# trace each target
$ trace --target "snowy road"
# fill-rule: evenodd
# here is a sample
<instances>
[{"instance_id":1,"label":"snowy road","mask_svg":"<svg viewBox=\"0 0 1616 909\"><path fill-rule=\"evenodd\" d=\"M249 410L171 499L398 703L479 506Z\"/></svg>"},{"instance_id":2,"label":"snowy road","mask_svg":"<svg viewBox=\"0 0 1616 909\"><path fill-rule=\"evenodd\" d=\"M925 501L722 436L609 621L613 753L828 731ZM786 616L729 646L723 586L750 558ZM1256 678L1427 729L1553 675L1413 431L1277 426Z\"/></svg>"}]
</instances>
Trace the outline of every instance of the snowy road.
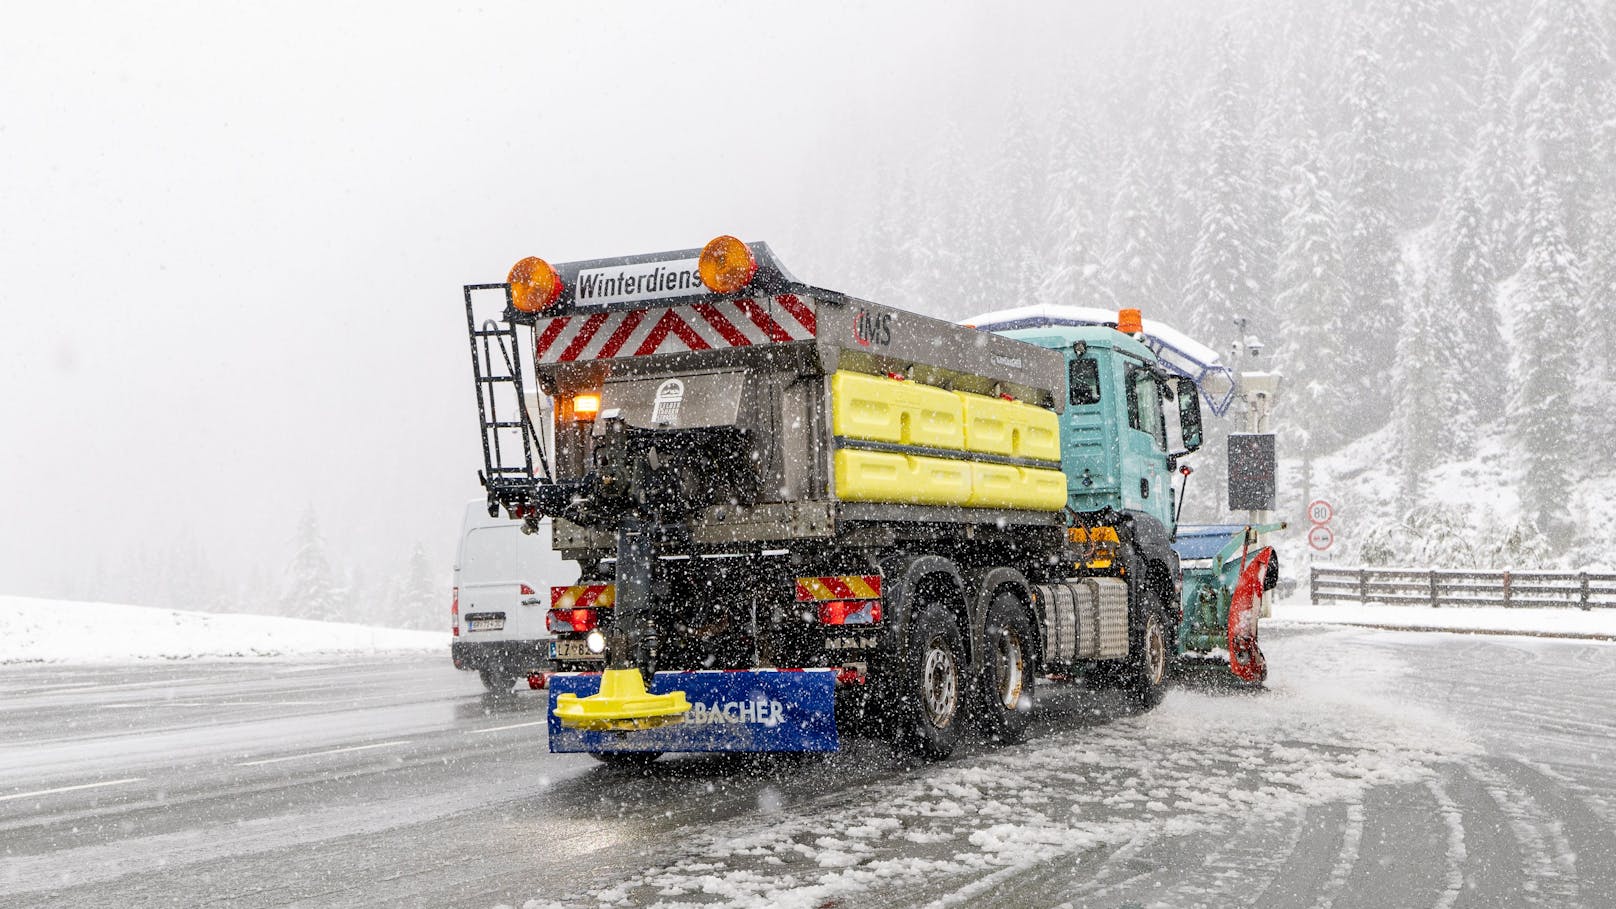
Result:
<instances>
[{"instance_id":1,"label":"snowy road","mask_svg":"<svg viewBox=\"0 0 1616 909\"><path fill-rule=\"evenodd\" d=\"M1233 695L1190 684L1142 717L1072 688L1045 699L1047 718L1031 743L1001 750L975 745L944 765L915 764L863 739L831 758L739 760L700 756L660 762L645 777L543 752L541 696L487 699L474 679L435 659L198 663L97 670L8 666L0 671L0 906L622 905L953 906L984 900L1003 906L1609 906L1616 873L1616 645L1330 629L1273 629L1265 638L1273 673L1269 692Z\"/></svg>"}]
</instances>

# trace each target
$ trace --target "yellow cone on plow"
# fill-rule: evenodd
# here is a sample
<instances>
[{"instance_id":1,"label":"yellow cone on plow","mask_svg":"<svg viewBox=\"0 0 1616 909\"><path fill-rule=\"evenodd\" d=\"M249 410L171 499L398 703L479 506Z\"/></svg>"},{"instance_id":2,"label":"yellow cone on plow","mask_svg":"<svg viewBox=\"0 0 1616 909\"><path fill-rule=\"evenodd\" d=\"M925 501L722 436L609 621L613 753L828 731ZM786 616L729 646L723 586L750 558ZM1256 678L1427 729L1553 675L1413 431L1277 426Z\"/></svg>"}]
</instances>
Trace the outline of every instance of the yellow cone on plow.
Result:
<instances>
[{"instance_id":1,"label":"yellow cone on plow","mask_svg":"<svg viewBox=\"0 0 1616 909\"><path fill-rule=\"evenodd\" d=\"M581 698L571 693L558 695L554 712L563 725L572 728L595 731L625 731L650 728L680 721L692 709L684 691L675 691L664 694L651 694L647 692L641 672L637 669L604 669L598 694Z\"/></svg>"}]
</instances>

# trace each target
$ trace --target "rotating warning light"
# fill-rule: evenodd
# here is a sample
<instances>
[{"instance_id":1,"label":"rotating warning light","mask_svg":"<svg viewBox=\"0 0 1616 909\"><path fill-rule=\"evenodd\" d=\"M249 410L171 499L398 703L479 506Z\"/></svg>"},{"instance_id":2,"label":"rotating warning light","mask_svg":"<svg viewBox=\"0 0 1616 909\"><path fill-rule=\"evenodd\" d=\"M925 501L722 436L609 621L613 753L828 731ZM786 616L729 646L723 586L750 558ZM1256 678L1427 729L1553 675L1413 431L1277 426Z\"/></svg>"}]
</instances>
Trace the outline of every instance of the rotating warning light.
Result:
<instances>
[{"instance_id":1,"label":"rotating warning light","mask_svg":"<svg viewBox=\"0 0 1616 909\"><path fill-rule=\"evenodd\" d=\"M561 279L555 269L545 261L536 257L527 257L515 264L509 273L508 282L510 286L512 303L518 311L533 313L541 312L559 297L563 287Z\"/></svg>"},{"instance_id":2,"label":"rotating warning light","mask_svg":"<svg viewBox=\"0 0 1616 909\"><path fill-rule=\"evenodd\" d=\"M1117 330L1125 334L1131 335L1143 332L1141 310L1134 308L1125 308L1118 311Z\"/></svg>"},{"instance_id":3,"label":"rotating warning light","mask_svg":"<svg viewBox=\"0 0 1616 909\"><path fill-rule=\"evenodd\" d=\"M757 270L757 263L750 250L742 241L732 236L727 235L714 238L704 247L699 260L698 269L703 283L715 293L726 294L734 293L749 285Z\"/></svg>"}]
</instances>

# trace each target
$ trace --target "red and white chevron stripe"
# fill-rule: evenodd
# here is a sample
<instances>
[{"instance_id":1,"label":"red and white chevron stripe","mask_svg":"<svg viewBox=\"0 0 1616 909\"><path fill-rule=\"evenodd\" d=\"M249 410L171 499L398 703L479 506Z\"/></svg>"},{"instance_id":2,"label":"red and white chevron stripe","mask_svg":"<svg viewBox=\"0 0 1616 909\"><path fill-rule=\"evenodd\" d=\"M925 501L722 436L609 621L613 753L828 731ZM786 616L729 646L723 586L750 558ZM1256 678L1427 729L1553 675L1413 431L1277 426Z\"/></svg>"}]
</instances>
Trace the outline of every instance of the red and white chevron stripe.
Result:
<instances>
[{"instance_id":1,"label":"red and white chevron stripe","mask_svg":"<svg viewBox=\"0 0 1616 909\"><path fill-rule=\"evenodd\" d=\"M533 328L536 334L536 362L541 364L592 360L792 342L813 339L817 330L814 304L787 293L772 297L721 301L673 307L626 310L557 317L538 321Z\"/></svg>"}]
</instances>

